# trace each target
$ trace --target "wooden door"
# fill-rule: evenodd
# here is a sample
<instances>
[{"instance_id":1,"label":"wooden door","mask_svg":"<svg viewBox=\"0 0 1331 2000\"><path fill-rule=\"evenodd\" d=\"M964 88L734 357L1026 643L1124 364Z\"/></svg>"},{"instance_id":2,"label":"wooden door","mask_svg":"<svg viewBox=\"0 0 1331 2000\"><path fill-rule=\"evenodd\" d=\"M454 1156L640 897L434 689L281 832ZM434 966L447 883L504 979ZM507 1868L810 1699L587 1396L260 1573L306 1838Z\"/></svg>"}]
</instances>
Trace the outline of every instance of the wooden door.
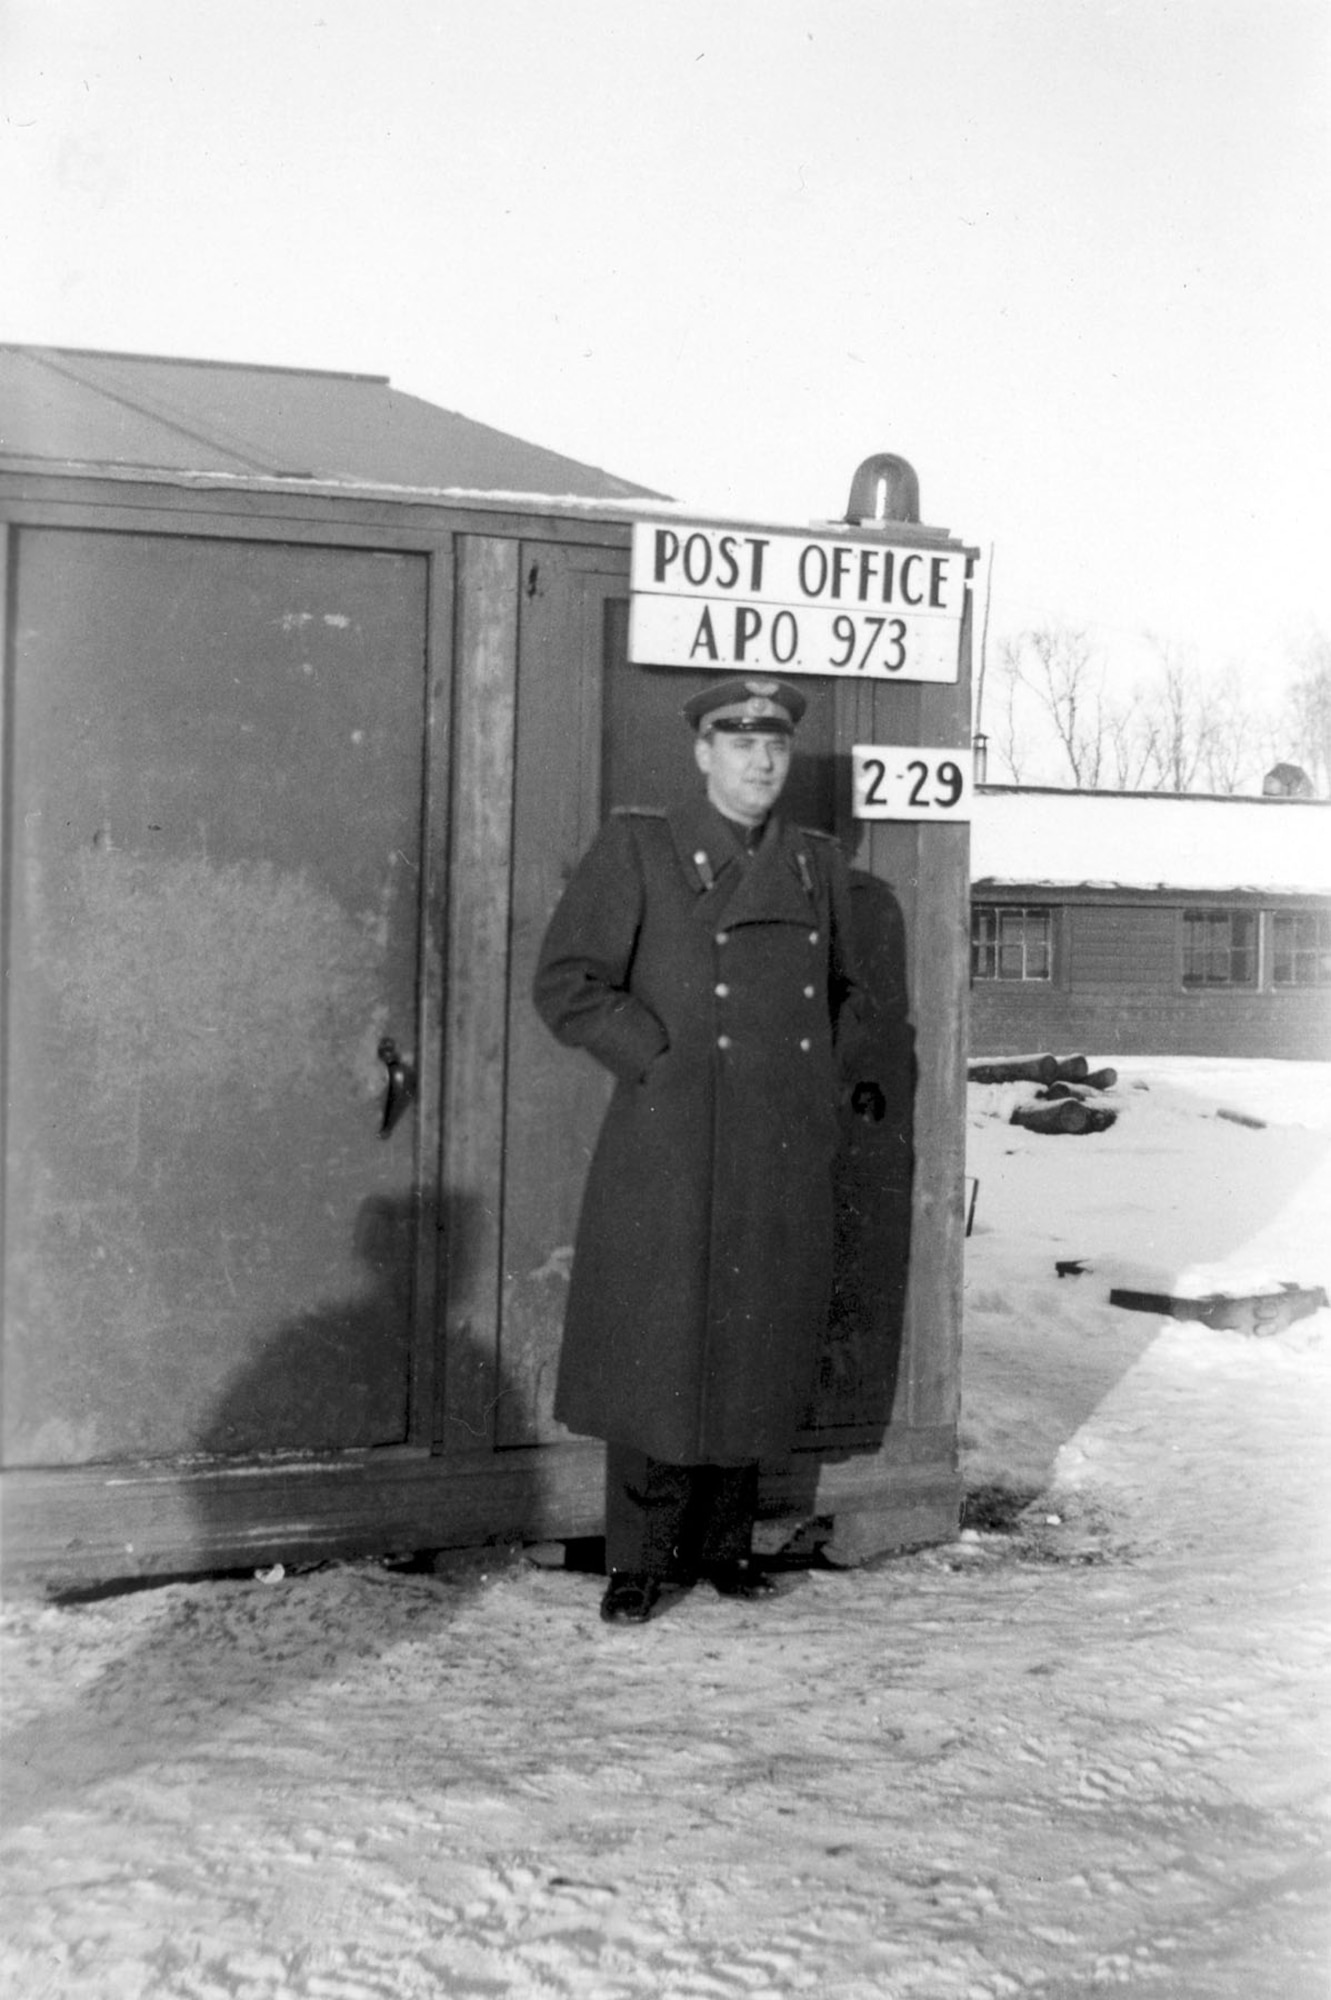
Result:
<instances>
[{"instance_id":1,"label":"wooden door","mask_svg":"<svg viewBox=\"0 0 1331 2000\"><path fill-rule=\"evenodd\" d=\"M518 650L508 1019L508 1082L504 1113L503 1259L498 1350L500 1376L495 1437L501 1447L553 1442L570 1435L551 1416L563 1313L583 1182L609 1095L610 1079L590 1059L558 1046L534 1011L530 989L545 928L570 872L598 829L602 811L601 755L605 676L614 666L628 602L628 551L545 547L523 550L525 592Z\"/></svg>"},{"instance_id":2,"label":"wooden door","mask_svg":"<svg viewBox=\"0 0 1331 2000\"><path fill-rule=\"evenodd\" d=\"M483 1393L500 1447L552 1443L568 1436L551 1416L563 1313L582 1187L612 1085L592 1059L557 1045L531 1007L531 982L544 930L569 875L606 814L621 804L668 808L696 796L701 782L681 705L716 672L635 666L627 661L627 559L606 551L523 548L521 572L526 581L516 655L511 845L504 873L511 897L502 1209L502 1270L495 1300L496 1338ZM880 1436L893 1400L909 1237L911 1088L900 911L889 889L858 872L852 876L854 909L876 994L864 1058L884 1065L884 1095L872 1127L848 1108L838 1168L838 1275L809 1442L851 1444ZM850 757L837 751L840 689L829 679L805 678L800 685L809 700L783 808L796 822L830 831L847 820Z\"/></svg>"},{"instance_id":3,"label":"wooden door","mask_svg":"<svg viewBox=\"0 0 1331 2000\"><path fill-rule=\"evenodd\" d=\"M379 1137L388 1074L380 1043L416 1054L427 578L422 554L175 535L39 529L18 534L11 637L8 1083L4 1452L9 1467L377 1445L407 1441L423 1420L411 1401L413 1288L419 1198L414 1110Z\"/></svg>"}]
</instances>

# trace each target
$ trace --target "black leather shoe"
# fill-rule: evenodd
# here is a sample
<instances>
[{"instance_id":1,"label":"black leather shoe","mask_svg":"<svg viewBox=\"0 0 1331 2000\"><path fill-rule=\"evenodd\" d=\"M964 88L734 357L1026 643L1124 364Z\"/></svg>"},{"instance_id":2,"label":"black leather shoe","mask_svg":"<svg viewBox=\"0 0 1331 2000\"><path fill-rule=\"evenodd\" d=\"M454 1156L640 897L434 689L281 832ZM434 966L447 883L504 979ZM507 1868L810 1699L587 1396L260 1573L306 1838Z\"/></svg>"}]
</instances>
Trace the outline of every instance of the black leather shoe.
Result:
<instances>
[{"instance_id":1,"label":"black leather shoe","mask_svg":"<svg viewBox=\"0 0 1331 2000\"><path fill-rule=\"evenodd\" d=\"M600 1616L606 1623L643 1623L649 1620L660 1596L660 1581L650 1574L624 1571L612 1572L601 1602Z\"/></svg>"},{"instance_id":2,"label":"black leather shoe","mask_svg":"<svg viewBox=\"0 0 1331 2000\"><path fill-rule=\"evenodd\" d=\"M723 1596L748 1599L764 1598L780 1594L778 1584L753 1558L740 1558L708 1566L706 1574L716 1591Z\"/></svg>"}]
</instances>

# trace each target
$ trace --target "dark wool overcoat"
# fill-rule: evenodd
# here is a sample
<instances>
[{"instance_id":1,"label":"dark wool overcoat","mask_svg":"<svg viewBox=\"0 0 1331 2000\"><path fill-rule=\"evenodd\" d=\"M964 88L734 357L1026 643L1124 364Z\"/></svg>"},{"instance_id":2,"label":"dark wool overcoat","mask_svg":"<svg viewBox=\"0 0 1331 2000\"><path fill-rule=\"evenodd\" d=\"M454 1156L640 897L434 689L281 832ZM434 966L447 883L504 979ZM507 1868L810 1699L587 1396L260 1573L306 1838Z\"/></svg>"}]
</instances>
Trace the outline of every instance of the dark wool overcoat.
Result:
<instances>
[{"instance_id":1,"label":"dark wool overcoat","mask_svg":"<svg viewBox=\"0 0 1331 2000\"><path fill-rule=\"evenodd\" d=\"M545 937L533 990L539 1013L562 1042L588 1050L618 1079L585 1185L554 1409L572 1430L630 1445L673 1464L734 1464L787 1453L808 1404L832 1278L832 1166L838 1138L837 1033L859 1004L849 945L849 894L845 864L835 841L771 818L751 853L707 800L671 813L619 812L605 825L570 881Z\"/></svg>"}]
</instances>

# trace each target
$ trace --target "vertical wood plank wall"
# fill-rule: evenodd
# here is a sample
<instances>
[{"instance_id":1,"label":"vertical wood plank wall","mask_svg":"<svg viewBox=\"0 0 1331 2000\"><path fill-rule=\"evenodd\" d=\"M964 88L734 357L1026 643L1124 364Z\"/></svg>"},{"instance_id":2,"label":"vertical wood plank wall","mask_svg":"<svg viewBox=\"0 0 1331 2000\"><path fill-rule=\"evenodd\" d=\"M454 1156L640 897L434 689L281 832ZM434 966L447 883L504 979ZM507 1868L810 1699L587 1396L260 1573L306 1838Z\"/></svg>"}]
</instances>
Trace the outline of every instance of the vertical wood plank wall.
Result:
<instances>
[{"instance_id":1,"label":"vertical wood plank wall","mask_svg":"<svg viewBox=\"0 0 1331 2000\"><path fill-rule=\"evenodd\" d=\"M446 1334L441 1440L445 1452L485 1451L492 1441L497 1356L506 1040L520 548L515 540L461 535L457 545L457 631L454 666L452 834L449 880L448 963L450 970L444 1041L442 1226Z\"/></svg>"},{"instance_id":2,"label":"vertical wood plank wall","mask_svg":"<svg viewBox=\"0 0 1331 2000\"><path fill-rule=\"evenodd\" d=\"M968 898L969 828L963 824L916 825L916 902L912 930L912 1006L917 1026L917 1060L915 1226L929 1249L912 1257L907 1309L910 1336L905 1388L908 1422L921 1428L955 1424L959 1401L964 1240L965 1082L969 936ZM969 746L970 598L968 594L960 639L961 674L955 685L924 684L917 691L920 744Z\"/></svg>"},{"instance_id":3,"label":"vertical wood plank wall","mask_svg":"<svg viewBox=\"0 0 1331 2000\"><path fill-rule=\"evenodd\" d=\"M919 1421L913 1385L934 1332L929 1309L940 1277L936 1264L943 1248L935 1229L940 1188L935 1140L938 1121L934 1009L921 933L925 885L921 880L922 850L936 830L907 823L867 822L862 826L861 865L892 888L901 907L906 946L910 1020L915 1031L916 1077L914 1107L911 1239L901 1359L892 1428L903 1432ZM922 744L928 740L923 732L922 691L919 683L861 691L858 742Z\"/></svg>"},{"instance_id":4,"label":"vertical wood plank wall","mask_svg":"<svg viewBox=\"0 0 1331 2000\"><path fill-rule=\"evenodd\" d=\"M510 1069L505 1165L500 1368L504 1394L495 1435L499 1446L568 1445L570 1435L552 1417L558 1356L581 1192L610 1091L610 1078L591 1058L559 1046L536 1014L531 986L546 925L565 885L600 824L605 603L627 587L626 560L616 552L525 545L523 549L508 1042Z\"/></svg>"},{"instance_id":5,"label":"vertical wood plank wall","mask_svg":"<svg viewBox=\"0 0 1331 2000\"><path fill-rule=\"evenodd\" d=\"M428 1450L438 1435L440 1367L438 1332L441 1310L440 1221L432 1194L421 1204L422 1193L440 1186L442 1128L442 1067L445 1033L446 923L449 847L453 617L455 608L453 551L450 539L430 553L427 594L425 730L423 752L419 931L421 942L417 1015L416 1167L413 1182L419 1207L414 1280L409 1446Z\"/></svg>"},{"instance_id":6,"label":"vertical wood plank wall","mask_svg":"<svg viewBox=\"0 0 1331 2000\"><path fill-rule=\"evenodd\" d=\"M908 1537L914 1519L928 1535L944 1527L948 1466L944 1442L954 1431L959 1400L964 1234L964 1092L968 949L968 830L964 825L866 822L859 826L854 863L890 886L901 907L907 946L907 974L916 1056L911 1250L900 1375L892 1418L881 1455L898 1500L887 1505ZM957 684L856 684L838 688L837 739L845 755L856 742L966 748L969 736L970 616L969 599L960 637L961 672ZM823 1489L839 1510L837 1540L847 1560L855 1560L887 1540L870 1524L856 1525L856 1481L834 1466ZM918 1511L913 1483L922 1481Z\"/></svg>"},{"instance_id":7,"label":"vertical wood plank wall","mask_svg":"<svg viewBox=\"0 0 1331 2000\"><path fill-rule=\"evenodd\" d=\"M10 800L12 796L12 713L11 606L14 582L13 568L17 529L0 520L0 956L7 951L10 933ZM8 1146L7 1109L9 1102L8 1033L0 1033L0 1251L3 1255ZM6 963L2 972L7 981L9 971Z\"/></svg>"}]
</instances>

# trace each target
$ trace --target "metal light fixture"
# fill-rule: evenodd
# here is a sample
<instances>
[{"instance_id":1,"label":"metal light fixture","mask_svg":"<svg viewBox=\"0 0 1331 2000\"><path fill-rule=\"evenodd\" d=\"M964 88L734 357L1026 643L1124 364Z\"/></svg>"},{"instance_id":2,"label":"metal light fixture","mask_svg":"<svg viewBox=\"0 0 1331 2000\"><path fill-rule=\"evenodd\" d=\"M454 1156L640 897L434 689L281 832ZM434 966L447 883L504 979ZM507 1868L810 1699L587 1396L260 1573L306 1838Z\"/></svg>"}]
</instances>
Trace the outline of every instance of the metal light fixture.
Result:
<instances>
[{"instance_id":1,"label":"metal light fixture","mask_svg":"<svg viewBox=\"0 0 1331 2000\"><path fill-rule=\"evenodd\" d=\"M920 523L919 481L913 467L904 459L892 453L879 453L863 460L853 478L845 517L848 524L886 526L897 523Z\"/></svg>"}]
</instances>

